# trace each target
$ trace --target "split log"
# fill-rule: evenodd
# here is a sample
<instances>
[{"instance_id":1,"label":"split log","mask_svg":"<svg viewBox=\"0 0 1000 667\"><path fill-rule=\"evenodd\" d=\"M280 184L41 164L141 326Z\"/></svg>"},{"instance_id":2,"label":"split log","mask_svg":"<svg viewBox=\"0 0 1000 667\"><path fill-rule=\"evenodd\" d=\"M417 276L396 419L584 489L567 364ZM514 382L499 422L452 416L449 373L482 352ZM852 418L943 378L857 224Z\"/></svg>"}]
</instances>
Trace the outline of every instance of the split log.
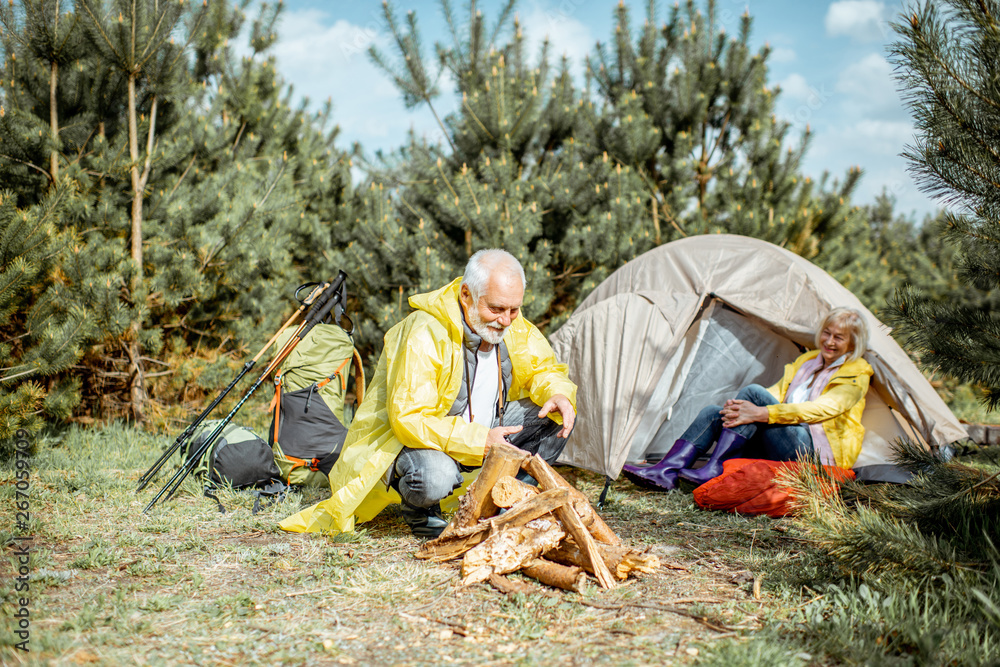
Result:
<instances>
[{"instance_id":1,"label":"split log","mask_svg":"<svg viewBox=\"0 0 1000 667\"><path fill-rule=\"evenodd\" d=\"M523 566L522 573L547 585L566 590L577 592L582 592L586 584L586 574L581 567L562 565L543 558L538 558Z\"/></svg>"},{"instance_id":2,"label":"split log","mask_svg":"<svg viewBox=\"0 0 1000 667\"><path fill-rule=\"evenodd\" d=\"M535 520L534 525L516 526L509 526L465 553L462 565L463 584L468 585L488 580L490 574L505 574L519 569L525 564L534 560L542 554L556 547L566 534L555 521Z\"/></svg>"},{"instance_id":3,"label":"split log","mask_svg":"<svg viewBox=\"0 0 1000 667\"><path fill-rule=\"evenodd\" d=\"M492 517L498 510L491 496L491 491L497 479L504 476L513 476L519 471L521 464L529 454L522 450L507 444L492 445L484 458L482 467L478 475L462 497L458 509L441 536L448 536L465 527L475 526L480 517Z\"/></svg>"},{"instance_id":4,"label":"split log","mask_svg":"<svg viewBox=\"0 0 1000 667\"><path fill-rule=\"evenodd\" d=\"M473 526L458 529L447 535L443 534L437 538L424 543L415 554L417 558L441 562L456 558L487 539L490 535L499 531L508 526L522 526L529 522L568 504L570 495L566 489L556 488L550 491L546 491L525 500L502 515L490 519Z\"/></svg>"},{"instance_id":5,"label":"split log","mask_svg":"<svg viewBox=\"0 0 1000 667\"><path fill-rule=\"evenodd\" d=\"M488 581L494 588L507 595L519 593L526 595L537 592L535 589L524 582L512 580L503 575L493 573L489 575Z\"/></svg>"},{"instance_id":6,"label":"split log","mask_svg":"<svg viewBox=\"0 0 1000 667\"><path fill-rule=\"evenodd\" d=\"M493 502L499 507L504 508L509 508L528 497L540 493L540 489L525 483L512 476L507 475L498 478L492 489L491 494Z\"/></svg>"},{"instance_id":7,"label":"split log","mask_svg":"<svg viewBox=\"0 0 1000 667\"><path fill-rule=\"evenodd\" d=\"M586 498L578 498L574 499L571 491L571 503L581 520L593 536L595 521L601 519ZM600 543L600 540L596 540Z\"/></svg>"},{"instance_id":8,"label":"split log","mask_svg":"<svg viewBox=\"0 0 1000 667\"><path fill-rule=\"evenodd\" d=\"M649 573L661 567L657 555L625 547L608 545L598 543L597 547L606 566L620 580L624 580L631 574L636 572ZM558 563L580 566L589 571L589 565L586 558L574 540L566 539L555 549L545 554L547 558Z\"/></svg>"},{"instance_id":9,"label":"split log","mask_svg":"<svg viewBox=\"0 0 1000 667\"><path fill-rule=\"evenodd\" d=\"M594 509L587 496L574 487L553 469L548 466L554 476L549 487L534 475L543 490L548 490L556 485L570 489L573 504L584 523L595 539L599 542L612 545L621 545L621 540L609 527Z\"/></svg>"},{"instance_id":10,"label":"split log","mask_svg":"<svg viewBox=\"0 0 1000 667\"><path fill-rule=\"evenodd\" d=\"M589 565L598 581L604 588L615 588L617 584L614 577L611 573L600 554L595 540L571 505L567 504L556 509L556 514L569 534L571 534L585 555ZM524 469L537 480L542 488L549 492L554 489L565 488L564 484L560 484L561 477L541 458L535 455L527 459L523 465Z\"/></svg>"}]
</instances>

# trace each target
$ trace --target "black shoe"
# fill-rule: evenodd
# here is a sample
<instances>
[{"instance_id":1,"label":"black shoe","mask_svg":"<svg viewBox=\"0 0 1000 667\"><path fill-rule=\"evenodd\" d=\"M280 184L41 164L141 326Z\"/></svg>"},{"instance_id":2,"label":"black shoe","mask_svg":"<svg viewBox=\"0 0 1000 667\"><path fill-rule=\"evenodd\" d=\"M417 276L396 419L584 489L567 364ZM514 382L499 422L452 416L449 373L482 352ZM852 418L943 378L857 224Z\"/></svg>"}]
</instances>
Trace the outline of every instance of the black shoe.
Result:
<instances>
[{"instance_id":1,"label":"black shoe","mask_svg":"<svg viewBox=\"0 0 1000 667\"><path fill-rule=\"evenodd\" d=\"M419 537L434 538L440 535L448 523L443 517L439 503L427 508L420 508L408 505L404 501L401 505L400 514L410 528L413 535Z\"/></svg>"}]
</instances>

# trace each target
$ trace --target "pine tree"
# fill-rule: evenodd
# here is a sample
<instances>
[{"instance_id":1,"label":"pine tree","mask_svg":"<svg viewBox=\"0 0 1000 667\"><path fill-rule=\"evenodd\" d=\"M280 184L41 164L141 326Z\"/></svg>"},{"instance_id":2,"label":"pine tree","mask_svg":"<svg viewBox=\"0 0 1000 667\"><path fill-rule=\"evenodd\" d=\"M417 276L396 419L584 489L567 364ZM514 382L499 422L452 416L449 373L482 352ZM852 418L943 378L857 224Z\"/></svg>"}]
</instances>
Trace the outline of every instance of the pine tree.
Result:
<instances>
[{"instance_id":1,"label":"pine tree","mask_svg":"<svg viewBox=\"0 0 1000 667\"><path fill-rule=\"evenodd\" d=\"M128 298L135 308L143 309L147 295L144 273L143 209L155 153L158 113L161 104L167 108L185 98L185 86L189 84L186 68L177 66L185 55L185 44L176 43L175 38L181 27L185 11L184 1L112 0L107 7L103 0L79 0L78 11L92 47L103 66L126 81L126 124L131 207L130 226L130 254L133 264L128 286ZM145 420L146 390L140 340L142 317L136 317L131 324L125 347L129 360L130 410L137 422ZM187 33L189 39L193 38L206 11L191 15ZM144 144L144 151L140 151L140 141ZM168 117L159 119L162 124Z\"/></svg>"},{"instance_id":2,"label":"pine tree","mask_svg":"<svg viewBox=\"0 0 1000 667\"><path fill-rule=\"evenodd\" d=\"M87 281L75 282L74 270L83 260L79 246L73 247L73 232L59 229L59 219L65 208L65 202L72 194L65 185L51 190L38 204L22 209L16 207L16 197L8 190L0 194L0 354L0 442L8 440L19 427L35 432L43 418L62 419L67 418L80 399L81 380L67 372L83 353L83 347L97 336L95 314L117 302L115 291L107 289L111 278L90 267Z\"/></svg>"},{"instance_id":3,"label":"pine tree","mask_svg":"<svg viewBox=\"0 0 1000 667\"><path fill-rule=\"evenodd\" d=\"M897 629L883 620L891 614L871 619L879 636L886 638L886 654L913 638L931 638L908 650L916 661L929 664L972 664L994 660L1000 617L1000 523L997 518L1000 505L1000 465L994 448L971 448L961 460L941 451L902 441L896 445L898 461L915 475L910 484L883 486L848 485L845 495L850 504L829 496L805 478L793 483L806 501L800 523L807 536L824 549L853 581L855 597L869 596L873 588L890 606L906 600L934 600L934 606L908 620L907 627ZM901 87L916 120L917 137L906 156L921 187L951 207L942 225L946 242L954 246L964 280L977 290L994 290L998 285L997 226L1000 218L1000 82L996 74L1000 45L1000 4L995 0L923 0L914 4L894 27L901 39L891 48ZM978 308L969 298L951 299L951 285L913 280L925 290L919 295L912 286L896 294L893 317L908 346L928 366L985 387L983 402L992 409L1000 402L997 352L1000 324L992 308ZM931 256L947 260L936 268L948 277L950 253L934 251ZM911 256L919 270L925 259ZM969 642L983 650L968 652ZM881 230L892 232L891 219Z\"/></svg>"},{"instance_id":4,"label":"pine tree","mask_svg":"<svg viewBox=\"0 0 1000 667\"><path fill-rule=\"evenodd\" d=\"M88 347L108 332L128 325L128 317L119 306L117 275L124 257L90 252L72 226L70 210L79 203L81 183L79 155L85 151L90 117L80 79L92 70L83 33L66 2L37 0L0 6L0 39L4 54L0 100L0 175L5 190L0 197L0 273L3 277L3 316L0 326L0 394L1 440L20 427L35 430L43 418L65 419L80 400L82 380L71 370Z\"/></svg>"},{"instance_id":5,"label":"pine tree","mask_svg":"<svg viewBox=\"0 0 1000 667\"><path fill-rule=\"evenodd\" d=\"M650 2L645 21L636 36L628 7L619 2L612 42L598 45L589 63L589 75L604 106L593 139L615 160L634 169L643 180L642 199L655 218L657 243L691 235L721 232L757 237L785 247L826 269L870 306L877 308L894 287L884 278L863 212L849 201L862 172L853 168L837 183L824 174L818 182L802 174L801 163L809 142L809 130L797 142L790 137L791 125L775 116L775 103L780 90L768 82L767 45L754 54L749 45L752 20L749 14L742 15L738 35L730 36L716 23L716 0L706 0L704 12L691 0L674 6L666 23L658 24L656 3Z\"/></svg>"},{"instance_id":6,"label":"pine tree","mask_svg":"<svg viewBox=\"0 0 1000 667\"><path fill-rule=\"evenodd\" d=\"M915 144L905 153L920 187L949 207L943 226L946 241L960 252L960 276L972 289L987 291L1000 288L1000 233L1000 80L996 77L1000 40L1000 4L994 1L970 2L956 0L917 3L907 17L894 26L902 39L893 46L893 59L899 70L899 80L916 123ZM992 410L1000 404L1000 320L994 311L963 303L926 303L911 290L902 290L897 297L898 327L912 349L919 351L922 361L929 367L983 387L985 404Z\"/></svg>"},{"instance_id":7,"label":"pine tree","mask_svg":"<svg viewBox=\"0 0 1000 667\"><path fill-rule=\"evenodd\" d=\"M3 342L0 346L0 363L3 369L0 381L0 409L5 418L0 424L0 441L9 440L18 428L34 428L38 420L36 415L44 395L43 387L36 381L42 377L32 358L42 356L32 349L25 349L25 339L30 337L31 332L19 333L28 328L26 323L16 322L27 313L29 305L24 293L39 283L47 268L46 264L51 261L51 246L52 216L40 211L21 212L16 208L14 196L9 191L0 194L0 247L4 250L0 262L0 328L3 332ZM42 358L43 364L51 360Z\"/></svg>"},{"instance_id":8,"label":"pine tree","mask_svg":"<svg viewBox=\"0 0 1000 667\"><path fill-rule=\"evenodd\" d=\"M49 155L48 170L39 171L53 184L58 183L61 133L67 114L77 110L76 105L59 91L60 69L79 61L85 50L85 41L75 16L67 12L67 4L58 0L27 0L17 9L12 3L0 8L0 23L3 27L4 51L14 56L20 55L19 68L27 71L21 73L19 78L33 80L33 84L16 91L8 89L8 98L20 94L27 97L16 102L48 110L48 136L38 136L47 143ZM32 164L20 161L25 167ZM9 154L8 159L18 159Z\"/></svg>"},{"instance_id":9,"label":"pine tree","mask_svg":"<svg viewBox=\"0 0 1000 667\"><path fill-rule=\"evenodd\" d=\"M514 2L505 3L491 26L470 2L467 20L460 23L448 2L441 2L452 41L435 45L442 71L433 75L422 51L416 14L408 13L404 29L396 19L391 6L384 4L387 25L394 36L399 57L394 61L374 48L371 57L392 77L408 105L428 104L439 118L434 104L441 91L433 84L445 75L456 84L455 95L461 99L460 109L439 121L444 140L431 145L414 137L376 181L375 191L395 205L395 217L379 202L371 202L384 213L379 228L391 227L394 238L390 254L359 233L352 251L367 250L363 265L374 266L377 257L389 265L385 282L368 287L380 295L380 327L389 326L400 314L401 294L435 287L459 274L469 254L485 246L503 246L518 256L525 268L530 286L524 305L524 315L543 326L556 324L571 312L577 298L630 258L652 247L652 226L635 196L639 183L633 170L615 162L579 137L592 131L594 108L574 85L565 60L553 71L545 47L536 59L528 55L521 26L513 14Z\"/></svg>"},{"instance_id":10,"label":"pine tree","mask_svg":"<svg viewBox=\"0 0 1000 667\"><path fill-rule=\"evenodd\" d=\"M303 281L301 269L329 246L329 230L319 231L315 214L306 214L317 200L337 198L337 189L351 186L345 162L332 148L333 136L319 128L322 121L291 105L291 91L285 88L267 52L275 40L280 5L263 8L249 31L251 55L239 57L230 45L244 28L243 14L218 1L185 18L191 45L183 105L174 105L172 122L161 130L155 157L159 168L152 171L144 227L144 347L171 372L152 389L163 399L179 393L194 402L226 380L235 360L265 341L286 315L293 288ZM322 263L326 279L335 272L326 261Z\"/></svg>"},{"instance_id":11,"label":"pine tree","mask_svg":"<svg viewBox=\"0 0 1000 667\"><path fill-rule=\"evenodd\" d=\"M72 373L80 383L84 417L142 416L134 390L147 391L154 417L178 398L195 408L202 397L227 381L248 351L263 343L287 315L292 291L304 278L327 279L336 272L330 256L336 242L329 226L353 203L349 158L334 148L336 128L328 129L329 109L316 115L294 106L269 54L281 5L264 6L248 30L242 9L222 0L203 3L164 2L120 6L83 2L60 18L60 25L76 25L74 34L91 46L76 53L80 59L58 69L58 109L73 125L61 128L54 144L48 121L49 66L42 59L31 69L22 66L47 38L27 30L26 6L14 3L5 14L3 99L0 117L0 151L18 160L0 160L0 181L13 190L9 201L22 213L44 201L53 180L48 175L52 147L58 148L59 186L67 189L53 227L65 233L64 251L48 265L62 294L79 294L99 286L103 292L84 298L95 326ZM131 23L144 50L138 66L131 59ZM238 56L233 43L242 34L249 34L250 53ZM45 289L46 275L38 273L32 299ZM172 23L173 28L165 39L161 29Z\"/></svg>"},{"instance_id":12,"label":"pine tree","mask_svg":"<svg viewBox=\"0 0 1000 667\"><path fill-rule=\"evenodd\" d=\"M872 231L872 237L886 279L896 285L906 284L916 286L925 299L936 302L958 298L967 290L960 289L954 267L954 258L948 248L942 245L934 231L936 224L935 218L929 215L919 224L913 220L896 213L896 199L885 191L876 197L874 203L863 207L863 213Z\"/></svg>"}]
</instances>

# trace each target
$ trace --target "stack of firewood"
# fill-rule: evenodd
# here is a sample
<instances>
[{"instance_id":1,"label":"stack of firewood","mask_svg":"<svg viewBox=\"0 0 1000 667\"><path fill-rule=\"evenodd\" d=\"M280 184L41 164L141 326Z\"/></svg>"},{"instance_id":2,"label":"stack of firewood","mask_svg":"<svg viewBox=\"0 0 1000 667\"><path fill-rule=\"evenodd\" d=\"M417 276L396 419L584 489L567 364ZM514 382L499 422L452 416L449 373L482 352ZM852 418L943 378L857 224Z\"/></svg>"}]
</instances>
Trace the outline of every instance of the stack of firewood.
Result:
<instances>
[{"instance_id":1,"label":"stack of firewood","mask_svg":"<svg viewBox=\"0 0 1000 667\"><path fill-rule=\"evenodd\" d=\"M475 583L516 571L549 585L568 590L581 591L590 572L604 588L612 588L631 574L654 571L660 565L655 555L622 546L621 541L600 517L583 494L574 488L542 459L509 445L491 446L479 475L462 498L457 512L439 537L423 544L415 556L441 563L462 557L463 584ZM538 487L527 485L514 477L522 468L537 481Z\"/></svg>"}]
</instances>

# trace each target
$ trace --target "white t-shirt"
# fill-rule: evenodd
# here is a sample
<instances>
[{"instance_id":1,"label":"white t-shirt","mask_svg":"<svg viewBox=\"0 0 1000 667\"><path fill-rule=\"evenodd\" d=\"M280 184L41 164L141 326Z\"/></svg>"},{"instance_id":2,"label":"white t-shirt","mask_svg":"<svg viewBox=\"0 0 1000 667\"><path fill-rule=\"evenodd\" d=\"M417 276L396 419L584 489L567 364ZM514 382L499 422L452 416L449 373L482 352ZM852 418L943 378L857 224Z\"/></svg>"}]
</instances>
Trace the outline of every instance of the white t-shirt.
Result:
<instances>
[{"instance_id":1,"label":"white t-shirt","mask_svg":"<svg viewBox=\"0 0 1000 667\"><path fill-rule=\"evenodd\" d=\"M489 352L477 351L477 363L471 391L470 401L473 417L473 422L482 424L491 428L498 403L499 380L499 368L497 360L497 345L492 345ZM467 420L468 413L464 412Z\"/></svg>"}]
</instances>

